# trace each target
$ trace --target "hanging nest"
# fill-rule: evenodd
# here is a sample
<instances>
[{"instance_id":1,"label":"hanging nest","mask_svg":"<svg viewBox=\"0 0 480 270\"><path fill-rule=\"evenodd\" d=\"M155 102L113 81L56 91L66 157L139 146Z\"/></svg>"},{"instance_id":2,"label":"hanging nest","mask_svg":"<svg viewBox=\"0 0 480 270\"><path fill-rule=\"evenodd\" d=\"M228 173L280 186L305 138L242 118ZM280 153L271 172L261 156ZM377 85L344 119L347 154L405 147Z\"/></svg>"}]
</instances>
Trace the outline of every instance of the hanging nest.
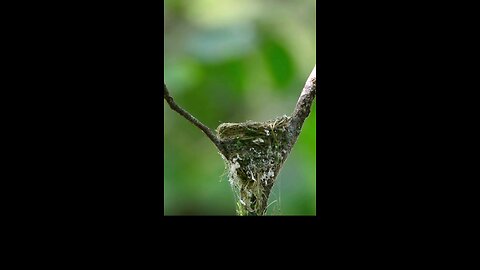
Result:
<instances>
[{"instance_id":1,"label":"hanging nest","mask_svg":"<svg viewBox=\"0 0 480 270\"><path fill-rule=\"evenodd\" d=\"M228 178L237 199L237 213L240 215L266 215L267 203L271 189L273 186L283 163L286 159L291 149L291 144L289 141L289 126L291 118L287 116L283 116L276 119L264 122L255 122L249 121L242 123L224 123L219 126L216 131L218 136L225 150L222 156L226 162L228 173Z\"/></svg>"}]
</instances>

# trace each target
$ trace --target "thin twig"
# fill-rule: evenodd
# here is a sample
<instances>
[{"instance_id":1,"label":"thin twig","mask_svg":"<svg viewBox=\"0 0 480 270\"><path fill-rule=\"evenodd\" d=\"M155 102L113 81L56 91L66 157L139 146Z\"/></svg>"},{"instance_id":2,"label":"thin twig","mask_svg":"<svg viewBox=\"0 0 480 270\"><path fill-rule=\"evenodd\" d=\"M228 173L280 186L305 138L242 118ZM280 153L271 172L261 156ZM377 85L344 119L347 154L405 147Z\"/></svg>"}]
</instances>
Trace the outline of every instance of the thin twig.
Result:
<instances>
[{"instance_id":1,"label":"thin twig","mask_svg":"<svg viewBox=\"0 0 480 270\"><path fill-rule=\"evenodd\" d=\"M164 85L164 98L167 102L169 105L171 109L175 111L204 132L207 136L214 144L221 153L224 154L223 146L222 145L216 135L205 125L185 110L176 104L172 97L171 97L169 92L165 84Z\"/></svg>"},{"instance_id":2,"label":"thin twig","mask_svg":"<svg viewBox=\"0 0 480 270\"><path fill-rule=\"evenodd\" d=\"M316 93L316 65L312 71L307 80L304 87L298 100L295 108L292 114L292 117L290 129L292 132L292 141L291 145L293 146L300 132L304 122L310 113L311 106L315 97Z\"/></svg>"}]
</instances>

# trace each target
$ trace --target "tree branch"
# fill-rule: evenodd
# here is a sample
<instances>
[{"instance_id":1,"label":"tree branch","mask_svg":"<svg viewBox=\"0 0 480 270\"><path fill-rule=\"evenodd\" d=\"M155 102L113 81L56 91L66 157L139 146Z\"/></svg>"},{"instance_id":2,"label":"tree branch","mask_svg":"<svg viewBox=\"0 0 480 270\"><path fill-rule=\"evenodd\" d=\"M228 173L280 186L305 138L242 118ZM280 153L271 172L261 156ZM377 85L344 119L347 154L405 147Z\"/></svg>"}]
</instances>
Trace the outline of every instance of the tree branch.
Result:
<instances>
[{"instance_id":1,"label":"tree branch","mask_svg":"<svg viewBox=\"0 0 480 270\"><path fill-rule=\"evenodd\" d=\"M310 113L311 106L315 97L316 93L316 65L312 71L307 80L299 98L296 105L291 117L292 117L290 128L292 135L292 147L301 132L301 130L304 122Z\"/></svg>"},{"instance_id":2,"label":"tree branch","mask_svg":"<svg viewBox=\"0 0 480 270\"><path fill-rule=\"evenodd\" d=\"M205 125L185 110L178 106L170 95L165 83L164 84L164 98L167 102L169 105L171 109L175 111L204 132L207 136L214 144L221 153L224 154L224 148L220 141L214 133Z\"/></svg>"},{"instance_id":3,"label":"tree branch","mask_svg":"<svg viewBox=\"0 0 480 270\"><path fill-rule=\"evenodd\" d=\"M291 117L291 121L289 126L290 134L290 150L295 143L301 131L304 122L310 113L312 103L316 95L316 65L309 76L301 93ZM170 95L165 83L164 85L164 97L171 109L175 111L204 132L222 154L226 156L225 147L216 135L205 125L189 113L176 104Z\"/></svg>"}]
</instances>

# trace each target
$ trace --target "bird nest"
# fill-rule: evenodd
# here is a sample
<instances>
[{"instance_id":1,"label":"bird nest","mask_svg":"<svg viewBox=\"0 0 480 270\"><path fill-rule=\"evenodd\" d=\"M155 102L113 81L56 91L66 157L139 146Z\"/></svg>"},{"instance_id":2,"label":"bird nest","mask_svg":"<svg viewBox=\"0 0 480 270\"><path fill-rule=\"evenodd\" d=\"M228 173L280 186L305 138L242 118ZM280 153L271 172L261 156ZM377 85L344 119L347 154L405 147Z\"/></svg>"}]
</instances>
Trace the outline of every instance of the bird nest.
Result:
<instances>
[{"instance_id":1,"label":"bird nest","mask_svg":"<svg viewBox=\"0 0 480 270\"><path fill-rule=\"evenodd\" d=\"M226 162L228 174L228 178L237 199L237 213L240 215L266 215L268 198L277 176L282 165L290 151L288 128L291 118L286 116L275 119L264 122L255 122L249 121L242 123L224 123L217 127L217 134L225 150L222 156Z\"/></svg>"}]
</instances>

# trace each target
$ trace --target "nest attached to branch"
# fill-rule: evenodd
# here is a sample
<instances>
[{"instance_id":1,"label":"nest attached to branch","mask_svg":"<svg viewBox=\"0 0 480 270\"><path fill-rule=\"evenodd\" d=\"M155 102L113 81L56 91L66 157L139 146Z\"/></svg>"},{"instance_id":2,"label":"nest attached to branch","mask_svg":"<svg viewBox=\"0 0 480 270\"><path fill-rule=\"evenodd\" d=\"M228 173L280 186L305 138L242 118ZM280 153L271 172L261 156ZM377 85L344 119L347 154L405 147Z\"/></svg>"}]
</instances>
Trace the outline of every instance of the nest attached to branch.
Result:
<instances>
[{"instance_id":1,"label":"nest attached to branch","mask_svg":"<svg viewBox=\"0 0 480 270\"><path fill-rule=\"evenodd\" d=\"M289 153L291 148L289 129L291 118L287 116L283 116L276 119L263 122L224 123L219 126L216 131L219 138L226 151L222 156L226 162L228 173L228 178L237 199L237 213L240 215L265 215L267 208L267 204L270 192L281 168Z\"/></svg>"}]
</instances>

